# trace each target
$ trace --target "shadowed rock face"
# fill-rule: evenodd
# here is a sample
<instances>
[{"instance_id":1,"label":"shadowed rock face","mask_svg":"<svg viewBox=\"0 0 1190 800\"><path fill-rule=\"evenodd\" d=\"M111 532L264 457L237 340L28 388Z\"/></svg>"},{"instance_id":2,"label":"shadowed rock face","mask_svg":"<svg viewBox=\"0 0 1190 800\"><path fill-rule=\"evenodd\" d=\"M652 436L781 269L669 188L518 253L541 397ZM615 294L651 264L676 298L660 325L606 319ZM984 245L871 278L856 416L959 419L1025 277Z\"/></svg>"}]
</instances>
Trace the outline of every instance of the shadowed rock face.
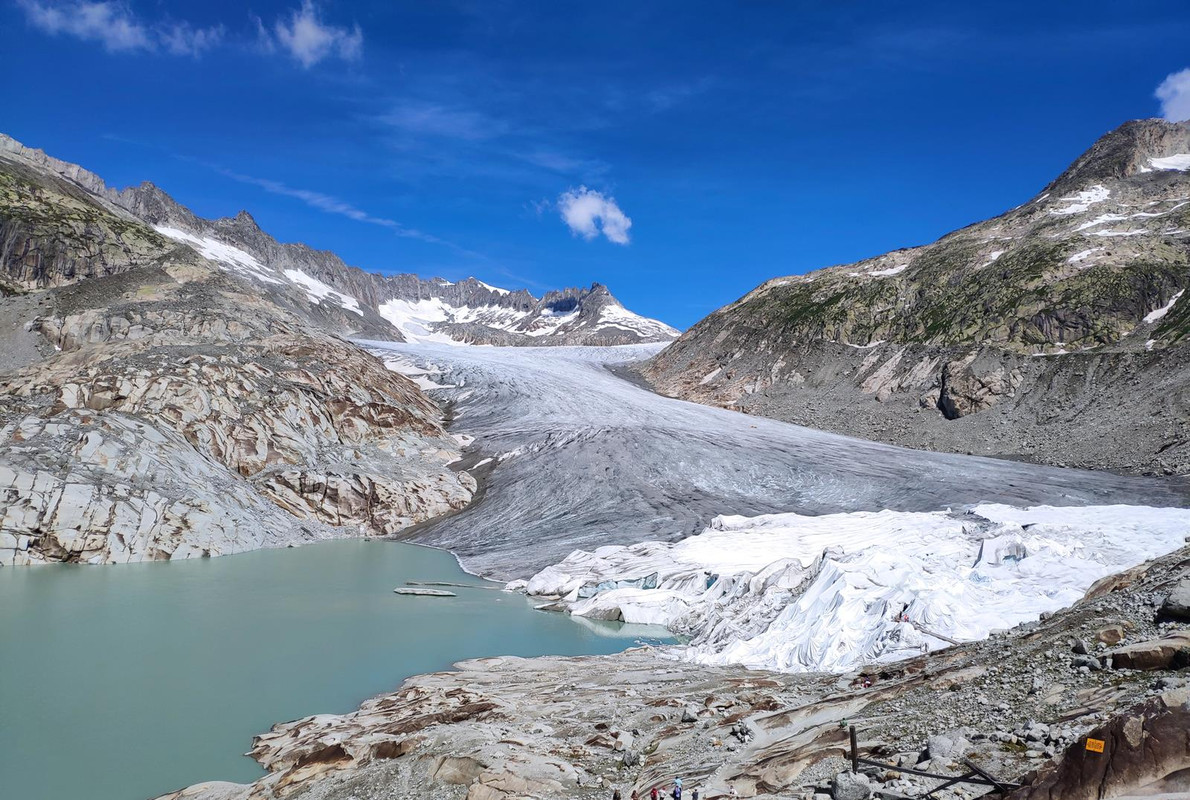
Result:
<instances>
[{"instance_id":1,"label":"shadowed rock face","mask_svg":"<svg viewBox=\"0 0 1190 800\"><path fill-rule=\"evenodd\" d=\"M1035 199L998 217L956 231L931 244L806 274L773 279L696 324L643 368L645 377L662 393L864 437L940 450L1019 457L1042 462L1149 473L1190 473L1190 400L1183 389L1190 377L1190 301L1182 293L1190 284L1190 171L1176 168L1190 163L1190 124L1143 120L1126 124L1103 138Z\"/></svg>"},{"instance_id":2,"label":"shadowed rock face","mask_svg":"<svg viewBox=\"0 0 1190 800\"><path fill-rule=\"evenodd\" d=\"M17 158L0 146L0 221L9 226L0 270L11 289L0 308L0 565L59 561L108 562L205 556L347 534L388 534L466 505L476 486L471 476L448 468L459 455L456 441L442 430L440 409L411 383L355 347L328 333L290 294L266 294L189 249L163 237L113 204L98 179L42 156Z\"/></svg>"},{"instance_id":3,"label":"shadowed rock face","mask_svg":"<svg viewBox=\"0 0 1190 800\"><path fill-rule=\"evenodd\" d=\"M1184 797L1190 792L1190 699L1190 687L1162 694L1115 718L1111 722L1088 733L1086 738L1098 739L1104 743L1103 753L1087 750L1085 738L1068 748L1061 762L1031 785L1010 795L1011 800L1099 800L1106 797L1142 796L1166 793Z\"/></svg>"},{"instance_id":4,"label":"shadowed rock face","mask_svg":"<svg viewBox=\"0 0 1190 800\"><path fill-rule=\"evenodd\" d=\"M456 417L452 429L476 438L466 465L492 458L499 463L486 483L484 501L415 534L419 541L453 550L469 570L506 579L525 578L576 550L649 540L674 541L702 530L716 514L757 514L790 511L813 514L865 510L931 511L985 501L1022 505L1148 504L1181 506L1188 501L1183 487L1169 482L911 450L816 431L772 420L660 397L613 374L608 367L649 356L651 348L464 348L429 345L364 343L380 355L436 366L438 381L453 388L434 390L439 397L453 401Z\"/></svg>"}]
</instances>

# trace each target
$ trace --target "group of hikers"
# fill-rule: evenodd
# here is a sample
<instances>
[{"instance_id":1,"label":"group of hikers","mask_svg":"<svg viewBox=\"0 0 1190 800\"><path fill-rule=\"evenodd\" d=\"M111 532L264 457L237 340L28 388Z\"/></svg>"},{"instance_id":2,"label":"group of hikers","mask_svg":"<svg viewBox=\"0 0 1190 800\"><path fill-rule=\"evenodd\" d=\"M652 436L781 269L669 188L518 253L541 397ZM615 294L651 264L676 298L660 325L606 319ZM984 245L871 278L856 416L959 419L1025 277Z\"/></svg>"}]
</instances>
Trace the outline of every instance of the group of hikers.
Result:
<instances>
[{"instance_id":1,"label":"group of hikers","mask_svg":"<svg viewBox=\"0 0 1190 800\"><path fill-rule=\"evenodd\" d=\"M684 795L683 788L683 782L681 778L676 778L669 794L672 800L683 800ZM657 786L653 786L650 790L648 796L648 800L661 800L661 791ZM696 787L691 790L688 800L699 800L700 794L699 789ZM622 800L621 791L617 788L613 791L612 800ZM631 792L630 800L643 800L635 789ZM730 791L730 797L733 798L737 796L734 785Z\"/></svg>"}]
</instances>

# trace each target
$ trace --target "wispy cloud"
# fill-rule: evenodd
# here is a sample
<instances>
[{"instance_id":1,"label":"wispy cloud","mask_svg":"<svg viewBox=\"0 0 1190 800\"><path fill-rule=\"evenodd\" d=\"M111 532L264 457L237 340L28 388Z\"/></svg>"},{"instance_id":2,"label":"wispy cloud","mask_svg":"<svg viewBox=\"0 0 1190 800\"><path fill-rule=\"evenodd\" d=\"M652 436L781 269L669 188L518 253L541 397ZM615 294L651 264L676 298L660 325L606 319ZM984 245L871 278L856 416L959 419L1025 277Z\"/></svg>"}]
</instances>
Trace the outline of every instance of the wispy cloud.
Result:
<instances>
[{"instance_id":1,"label":"wispy cloud","mask_svg":"<svg viewBox=\"0 0 1190 800\"><path fill-rule=\"evenodd\" d=\"M412 136L457 139L472 141L479 141L496 137L507 131L507 124L473 109L413 101L407 101L399 104L378 118L381 123L398 131Z\"/></svg>"},{"instance_id":2,"label":"wispy cloud","mask_svg":"<svg viewBox=\"0 0 1190 800\"><path fill-rule=\"evenodd\" d=\"M1155 91L1155 95L1161 104L1162 115L1167 121L1176 122L1190 119L1190 67L1168 75Z\"/></svg>"},{"instance_id":3,"label":"wispy cloud","mask_svg":"<svg viewBox=\"0 0 1190 800\"><path fill-rule=\"evenodd\" d=\"M596 238L601 234L613 243L627 245L630 241L628 231L632 224L631 219L624 214L614 199L581 185L576 189L572 188L561 194L557 204L561 217L573 233L589 240Z\"/></svg>"},{"instance_id":4,"label":"wispy cloud","mask_svg":"<svg viewBox=\"0 0 1190 800\"><path fill-rule=\"evenodd\" d=\"M336 197L315 191L292 187L279 181L251 176L214 165L209 165L221 174L236 181L258 187L270 193L297 199L309 206L333 214L343 216L356 221L388 228L399 236L420 240L432 243L454 246L439 238L405 226L398 221L373 215Z\"/></svg>"},{"instance_id":5,"label":"wispy cloud","mask_svg":"<svg viewBox=\"0 0 1190 800\"><path fill-rule=\"evenodd\" d=\"M674 83L653 88L644 94L644 101L653 112L664 112L684 104L693 98L706 92L711 88L713 81L709 78L703 78L693 82L686 82Z\"/></svg>"},{"instance_id":6,"label":"wispy cloud","mask_svg":"<svg viewBox=\"0 0 1190 800\"><path fill-rule=\"evenodd\" d=\"M223 27L196 28L188 23L167 22L150 23L138 18L129 7L117 2L78 0L70 2L43 2L39 0L17 0L29 24L51 35L63 35L101 44L108 52L162 51L175 55L197 56L218 43L223 37Z\"/></svg>"},{"instance_id":7,"label":"wispy cloud","mask_svg":"<svg viewBox=\"0 0 1190 800\"><path fill-rule=\"evenodd\" d=\"M224 29L222 25L206 28L197 28L186 22L181 22L164 26L157 31L157 37L162 47L169 53L173 55L197 57L221 43L224 36Z\"/></svg>"},{"instance_id":8,"label":"wispy cloud","mask_svg":"<svg viewBox=\"0 0 1190 800\"><path fill-rule=\"evenodd\" d=\"M30 25L50 35L60 35L100 44L106 51L114 53L163 53L171 55L197 57L223 43L227 39L224 25L200 27L189 22L169 19L148 20L139 16L121 0L16 0ZM324 22L315 0L304 0L300 6L280 16L269 27L260 19L253 16L261 51L287 54L307 69L330 58L356 62L362 55L363 35L359 26L343 27Z\"/></svg>"},{"instance_id":9,"label":"wispy cloud","mask_svg":"<svg viewBox=\"0 0 1190 800\"><path fill-rule=\"evenodd\" d=\"M279 49L287 53L307 69L324 60L336 58L346 61L358 61L362 54L363 34L357 23L350 28L337 26L323 22L318 8L312 0L303 0L301 7L292 11L288 17L277 20L270 31L260 20L256 20L261 40L265 50L273 52Z\"/></svg>"}]
</instances>

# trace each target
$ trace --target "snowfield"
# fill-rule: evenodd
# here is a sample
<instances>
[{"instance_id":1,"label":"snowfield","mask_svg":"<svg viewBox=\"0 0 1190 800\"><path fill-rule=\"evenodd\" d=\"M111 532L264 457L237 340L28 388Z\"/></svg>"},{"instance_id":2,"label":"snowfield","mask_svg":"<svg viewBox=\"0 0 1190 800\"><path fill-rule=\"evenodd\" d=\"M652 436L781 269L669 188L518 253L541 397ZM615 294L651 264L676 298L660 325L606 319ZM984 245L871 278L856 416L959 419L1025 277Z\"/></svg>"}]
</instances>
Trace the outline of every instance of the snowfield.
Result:
<instances>
[{"instance_id":1,"label":"snowfield","mask_svg":"<svg viewBox=\"0 0 1190 800\"><path fill-rule=\"evenodd\" d=\"M428 387L435 398L453 403L452 432L476 437L460 468L492 458L478 474L484 481L483 498L460 513L416 531L415 541L450 549L469 571L505 580L524 579L578 550L653 540L668 544L701 532L721 514L755 515L786 512L813 515L863 511L934 512L981 503L1070 506L1130 503L1163 506L1185 505L1186 498L1176 486L1161 481L1038 466L1009 461L916 451L817 431L772 420L662 397L619 377L612 370L653 355L662 346L514 348L360 342L397 368L445 388Z\"/></svg>"},{"instance_id":2,"label":"snowfield","mask_svg":"<svg viewBox=\"0 0 1190 800\"><path fill-rule=\"evenodd\" d=\"M560 606L583 618L663 625L690 638L689 644L673 651L684 659L707 664L734 664L784 671L846 671L866 663L894 660L959 641L978 639L1074 603L1098 579L1184 546L1190 527L1190 510L1113 505L1078 508L1031 507L984 504L963 513L858 512L811 517L793 513L748 517L718 517L705 532L674 544L651 542L576 552L527 581L512 585L534 595L564 598Z\"/></svg>"}]
</instances>

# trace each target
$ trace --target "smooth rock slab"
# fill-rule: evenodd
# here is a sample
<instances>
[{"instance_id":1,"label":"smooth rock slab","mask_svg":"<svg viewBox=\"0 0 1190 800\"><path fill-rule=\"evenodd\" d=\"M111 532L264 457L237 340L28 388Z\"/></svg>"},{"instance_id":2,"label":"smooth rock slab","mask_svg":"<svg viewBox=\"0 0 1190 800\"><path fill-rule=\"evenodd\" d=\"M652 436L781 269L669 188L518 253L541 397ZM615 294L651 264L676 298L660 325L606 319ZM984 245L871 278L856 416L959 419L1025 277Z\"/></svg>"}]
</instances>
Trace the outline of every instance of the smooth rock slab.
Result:
<instances>
[{"instance_id":1,"label":"smooth rock slab","mask_svg":"<svg viewBox=\"0 0 1190 800\"><path fill-rule=\"evenodd\" d=\"M1172 633L1164 637L1119 648L1108 652L1114 668L1119 669L1154 670L1179 669L1190 666L1190 631L1185 630Z\"/></svg>"}]
</instances>

